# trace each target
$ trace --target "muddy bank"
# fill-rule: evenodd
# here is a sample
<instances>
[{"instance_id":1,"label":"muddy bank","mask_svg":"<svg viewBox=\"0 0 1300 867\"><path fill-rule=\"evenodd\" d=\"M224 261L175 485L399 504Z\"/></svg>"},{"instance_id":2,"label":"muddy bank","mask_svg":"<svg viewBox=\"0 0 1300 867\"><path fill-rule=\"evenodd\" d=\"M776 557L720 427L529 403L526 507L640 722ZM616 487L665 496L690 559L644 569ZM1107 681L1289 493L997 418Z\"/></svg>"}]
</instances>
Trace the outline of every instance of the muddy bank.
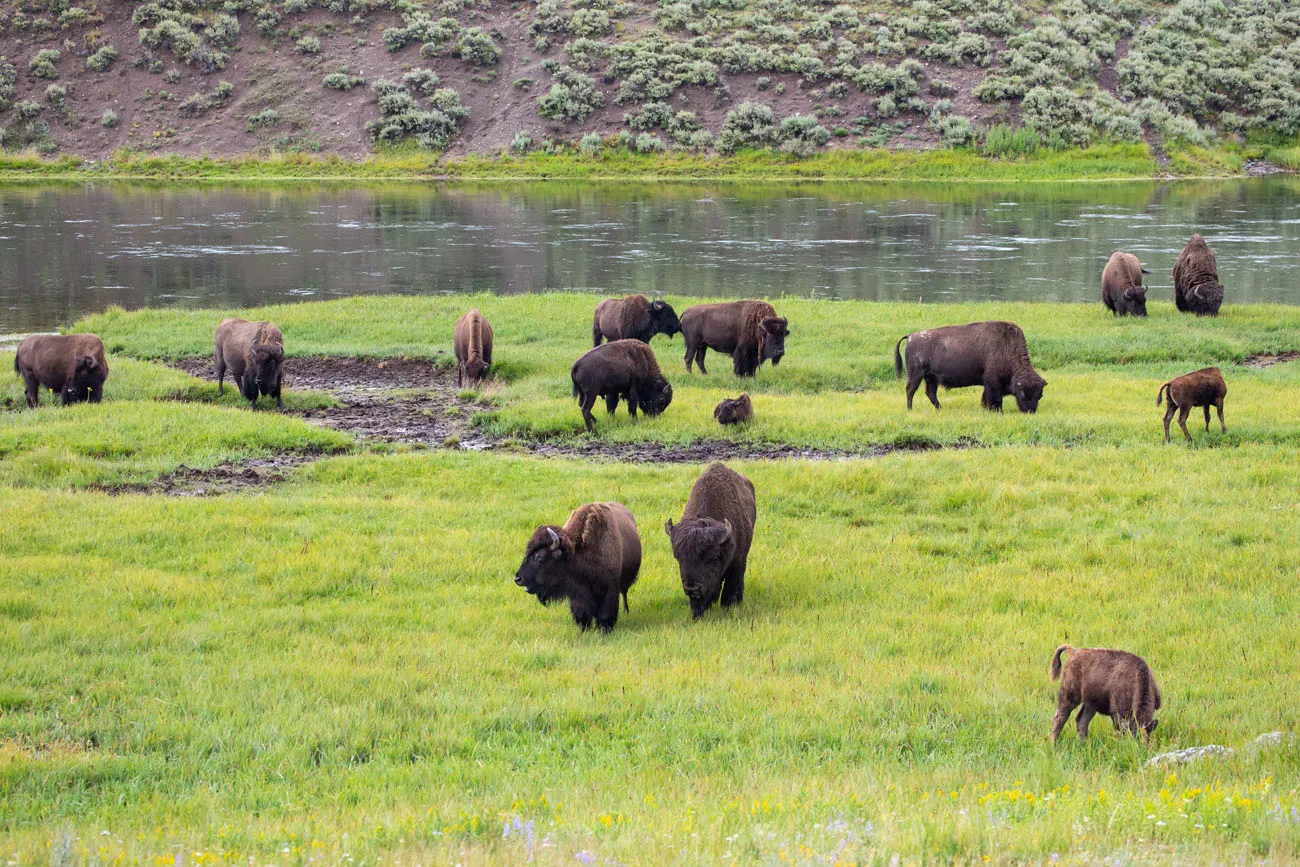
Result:
<instances>
[{"instance_id":1,"label":"muddy bank","mask_svg":"<svg viewBox=\"0 0 1300 867\"><path fill-rule=\"evenodd\" d=\"M575 444L539 442L520 445L516 450L542 456L576 457L611 461L669 463L690 463L737 459L768 460L796 459L809 460L842 460L878 457L897 452L926 451L936 450L943 447L930 444L918 444L902 446L875 446L858 451L808 448L785 445L764 445L737 443L723 440L704 440L685 445L667 445L660 443L636 443L616 444L597 442Z\"/></svg>"},{"instance_id":2,"label":"muddy bank","mask_svg":"<svg viewBox=\"0 0 1300 867\"><path fill-rule=\"evenodd\" d=\"M1300 351L1289 351L1278 354L1259 354L1250 356L1242 362L1243 366L1259 369L1267 368L1282 363L1287 363L1300 359Z\"/></svg>"},{"instance_id":3,"label":"muddy bank","mask_svg":"<svg viewBox=\"0 0 1300 867\"><path fill-rule=\"evenodd\" d=\"M285 455L239 462L225 462L213 468L199 469L183 466L148 483L101 486L93 489L112 494L161 494L175 496L211 496L263 488L284 480L290 470L325 456L289 456Z\"/></svg>"}]
</instances>

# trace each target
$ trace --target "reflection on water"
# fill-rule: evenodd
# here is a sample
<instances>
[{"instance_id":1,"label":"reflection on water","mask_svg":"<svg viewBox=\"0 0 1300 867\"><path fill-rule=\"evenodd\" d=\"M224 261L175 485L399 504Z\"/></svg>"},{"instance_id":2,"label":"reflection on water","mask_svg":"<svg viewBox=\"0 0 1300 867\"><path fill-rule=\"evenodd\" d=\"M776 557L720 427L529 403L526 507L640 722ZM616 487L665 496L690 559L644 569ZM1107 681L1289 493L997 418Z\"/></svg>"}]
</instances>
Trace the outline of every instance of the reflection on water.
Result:
<instances>
[{"instance_id":1,"label":"reflection on water","mask_svg":"<svg viewBox=\"0 0 1300 867\"><path fill-rule=\"evenodd\" d=\"M579 289L619 295L633 290L672 295L799 296L937 301L991 299L1098 301L1101 266L1115 248L1135 252L1153 272L1151 298L1171 297L1168 269L1191 232L1204 233L1217 252L1229 303L1300 302L1300 287L1292 276L1300 260L1300 180L1271 178L1246 181L1123 184L919 185L830 183L797 185L544 183L427 185L162 186L115 184L0 187L0 333L55 327L107 306L233 306L358 294Z\"/></svg>"}]
</instances>

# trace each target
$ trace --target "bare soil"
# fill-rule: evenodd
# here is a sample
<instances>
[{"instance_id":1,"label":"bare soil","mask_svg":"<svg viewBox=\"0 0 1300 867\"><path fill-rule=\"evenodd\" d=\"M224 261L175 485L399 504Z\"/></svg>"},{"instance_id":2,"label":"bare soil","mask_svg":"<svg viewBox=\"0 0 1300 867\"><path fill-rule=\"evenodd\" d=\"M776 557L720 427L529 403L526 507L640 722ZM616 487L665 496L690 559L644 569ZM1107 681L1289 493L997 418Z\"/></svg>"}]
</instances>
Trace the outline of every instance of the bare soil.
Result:
<instances>
[{"instance_id":1,"label":"bare soil","mask_svg":"<svg viewBox=\"0 0 1300 867\"><path fill-rule=\"evenodd\" d=\"M268 486L283 480L291 469L317 459L315 456L281 456L237 462L226 462L210 469L196 469L183 466L148 483L105 486L96 489L112 494L149 493L176 496L206 496L252 490Z\"/></svg>"},{"instance_id":2,"label":"bare soil","mask_svg":"<svg viewBox=\"0 0 1300 867\"><path fill-rule=\"evenodd\" d=\"M1250 356L1242 362L1243 366L1259 369L1267 368L1280 363L1286 363L1300 359L1300 352L1294 351L1290 351L1279 354L1259 354Z\"/></svg>"}]
</instances>

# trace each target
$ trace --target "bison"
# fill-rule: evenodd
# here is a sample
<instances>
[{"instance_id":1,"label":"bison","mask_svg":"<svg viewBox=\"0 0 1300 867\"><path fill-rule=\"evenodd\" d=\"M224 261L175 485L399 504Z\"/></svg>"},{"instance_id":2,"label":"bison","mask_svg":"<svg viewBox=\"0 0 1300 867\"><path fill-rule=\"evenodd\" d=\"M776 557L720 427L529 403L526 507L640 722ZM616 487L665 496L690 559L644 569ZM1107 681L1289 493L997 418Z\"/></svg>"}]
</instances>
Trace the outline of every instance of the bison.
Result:
<instances>
[{"instance_id":1,"label":"bison","mask_svg":"<svg viewBox=\"0 0 1300 867\"><path fill-rule=\"evenodd\" d=\"M1156 406L1160 406L1163 396L1167 397L1167 408L1163 421L1166 444L1170 442L1170 421L1176 410L1179 411L1178 423L1188 441L1192 440L1185 421L1193 407L1204 407L1205 429L1208 434L1210 419L1210 407L1215 406L1221 425L1221 432L1226 433L1223 410L1223 403L1227 388L1220 370L1212 367L1203 369L1181 376L1163 384L1158 391Z\"/></svg>"},{"instance_id":2,"label":"bison","mask_svg":"<svg viewBox=\"0 0 1300 867\"><path fill-rule=\"evenodd\" d=\"M734 399L724 399L715 406L714 415L715 419L722 425L742 424L751 421L753 416L753 410L751 398L746 392Z\"/></svg>"},{"instance_id":3,"label":"bison","mask_svg":"<svg viewBox=\"0 0 1300 867\"><path fill-rule=\"evenodd\" d=\"M672 387L660 371L653 352L647 344L634 339L620 339L595 347L576 361L571 370L574 396L578 398L587 431L591 432L595 426L591 410L598 397L605 397L608 414L613 415L621 397L626 397L629 414L635 418L639 409L652 416L662 413L672 401Z\"/></svg>"},{"instance_id":4,"label":"bison","mask_svg":"<svg viewBox=\"0 0 1300 867\"><path fill-rule=\"evenodd\" d=\"M619 595L627 612L627 591L637 580L641 559L641 544L635 521L630 511L618 501L585 504L573 511L563 527L545 525L537 528L527 544L524 559L515 576L515 582L545 606L557 599L568 598L574 621L582 631L588 629L593 620L602 631L610 631L617 622Z\"/></svg>"},{"instance_id":5,"label":"bison","mask_svg":"<svg viewBox=\"0 0 1300 867\"><path fill-rule=\"evenodd\" d=\"M621 299L604 299L597 305L593 319L593 346L598 346L605 340L633 339L648 343L655 334L664 334L670 337L682 331L681 322L671 305L661 300L652 301L642 294L634 294Z\"/></svg>"},{"instance_id":6,"label":"bison","mask_svg":"<svg viewBox=\"0 0 1300 867\"><path fill-rule=\"evenodd\" d=\"M757 515L754 486L749 479L721 463L716 462L709 465L694 484L680 522L676 524L669 518L665 525L680 572L682 585L690 603L693 616L697 619L721 597L721 604L728 607L738 604L743 600L745 573Z\"/></svg>"},{"instance_id":7,"label":"bison","mask_svg":"<svg viewBox=\"0 0 1300 867\"><path fill-rule=\"evenodd\" d=\"M454 351L458 363L457 374L457 386L461 386L467 380L472 387L476 386L485 376L491 364L493 347L493 331L489 323L477 309L472 309L457 321L454 332Z\"/></svg>"},{"instance_id":8,"label":"bison","mask_svg":"<svg viewBox=\"0 0 1300 867\"><path fill-rule=\"evenodd\" d=\"M38 406L40 388L44 386L60 396L63 405L86 401L99 404L103 396L103 386L109 374L109 369L102 340L94 334L74 334L70 335L35 335L25 338L18 346L14 360L14 372L23 377L28 407L34 408Z\"/></svg>"},{"instance_id":9,"label":"bison","mask_svg":"<svg viewBox=\"0 0 1300 867\"><path fill-rule=\"evenodd\" d=\"M1220 283L1215 256L1200 234L1194 234L1179 256L1171 272L1174 281L1175 301L1178 310L1193 313L1199 316L1217 316L1223 300L1224 289Z\"/></svg>"},{"instance_id":10,"label":"bison","mask_svg":"<svg viewBox=\"0 0 1300 867\"><path fill-rule=\"evenodd\" d=\"M989 321L957 326L949 326L912 333L899 339L895 348L895 368L897 376L902 377L903 359L898 347L906 340L907 406L911 410L915 392L923 379L926 385L926 395L936 409L940 408L937 393L938 387L955 388L983 385L982 406L991 411L1001 411L1003 398L1007 394L1014 396L1021 413L1035 413L1047 383L1036 371L1031 363L1023 331L1012 322Z\"/></svg>"},{"instance_id":11,"label":"bison","mask_svg":"<svg viewBox=\"0 0 1300 867\"><path fill-rule=\"evenodd\" d=\"M688 372L692 372L692 362L698 363L700 372L707 374L704 361L707 348L732 356L735 376L752 377L763 362L770 360L776 367L785 353L785 340L790 332L787 318L777 316L773 306L764 301L747 300L723 303L695 305L683 312L681 326L686 345L685 363Z\"/></svg>"},{"instance_id":12,"label":"bison","mask_svg":"<svg viewBox=\"0 0 1300 867\"><path fill-rule=\"evenodd\" d=\"M1162 707L1162 698L1150 668L1141 657L1124 651L1098 648L1075 649L1067 644L1056 648L1050 667L1052 681L1061 680L1051 737L1054 744L1074 709L1082 704L1076 723L1079 739L1086 739L1089 724L1096 713L1110 716L1116 731L1143 735L1147 741L1159 722L1154 717L1154 712ZM1063 652L1070 656L1062 667L1061 659Z\"/></svg>"},{"instance_id":13,"label":"bison","mask_svg":"<svg viewBox=\"0 0 1300 867\"><path fill-rule=\"evenodd\" d=\"M1102 277L1102 300L1107 309L1117 316L1131 315L1143 317L1147 316L1146 303L1146 290L1142 281L1142 275L1151 273L1142 268L1137 256L1117 250L1109 259L1104 269Z\"/></svg>"},{"instance_id":14,"label":"bison","mask_svg":"<svg viewBox=\"0 0 1300 867\"><path fill-rule=\"evenodd\" d=\"M233 380L251 407L255 409L259 394L275 397L278 408L283 408L281 394L284 354L283 337L277 326L265 321L252 322L237 318L226 318L217 327L215 341L215 363L218 380L218 394L224 394L224 375L228 368Z\"/></svg>"}]
</instances>

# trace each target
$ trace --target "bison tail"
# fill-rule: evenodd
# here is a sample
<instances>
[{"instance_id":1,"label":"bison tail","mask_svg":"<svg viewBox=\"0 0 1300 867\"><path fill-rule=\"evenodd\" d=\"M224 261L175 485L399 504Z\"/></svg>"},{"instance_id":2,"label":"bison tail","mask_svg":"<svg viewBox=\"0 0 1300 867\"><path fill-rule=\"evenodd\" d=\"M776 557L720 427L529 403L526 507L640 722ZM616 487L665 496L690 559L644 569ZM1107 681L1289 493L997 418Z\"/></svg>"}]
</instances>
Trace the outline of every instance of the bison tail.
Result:
<instances>
[{"instance_id":1,"label":"bison tail","mask_svg":"<svg viewBox=\"0 0 1300 867\"><path fill-rule=\"evenodd\" d=\"M630 609L628 603L628 599L627 590L625 589L621 593L622 597L624 610L625 613L629 613ZM1157 708L1159 705L1157 699Z\"/></svg>"},{"instance_id":2,"label":"bison tail","mask_svg":"<svg viewBox=\"0 0 1300 867\"><path fill-rule=\"evenodd\" d=\"M1063 652L1073 653L1075 648L1067 644L1058 647L1055 652L1051 664L1050 672L1052 681L1059 680L1061 673L1061 656Z\"/></svg>"},{"instance_id":3,"label":"bison tail","mask_svg":"<svg viewBox=\"0 0 1300 867\"><path fill-rule=\"evenodd\" d=\"M577 381L575 377L571 377L572 381L572 396L576 399L581 399L581 391Z\"/></svg>"},{"instance_id":4,"label":"bison tail","mask_svg":"<svg viewBox=\"0 0 1300 867\"><path fill-rule=\"evenodd\" d=\"M1163 397L1172 384L1169 382L1164 383L1158 391L1157 396L1156 405L1157 407L1161 405Z\"/></svg>"},{"instance_id":5,"label":"bison tail","mask_svg":"<svg viewBox=\"0 0 1300 867\"><path fill-rule=\"evenodd\" d=\"M896 378L902 378L903 370L903 360L900 351L901 344L908 339L909 335L905 335L896 342L894 357L894 363Z\"/></svg>"},{"instance_id":6,"label":"bison tail","mask_svg":"<svg viewBox=\"0 0 1300 867\"><path fill-rule=\"evenodd\" d=\"M13 365L15 374L21 375L21 369L19 364L17 351L15 353Z\"/></svg>"}]
</instances>

